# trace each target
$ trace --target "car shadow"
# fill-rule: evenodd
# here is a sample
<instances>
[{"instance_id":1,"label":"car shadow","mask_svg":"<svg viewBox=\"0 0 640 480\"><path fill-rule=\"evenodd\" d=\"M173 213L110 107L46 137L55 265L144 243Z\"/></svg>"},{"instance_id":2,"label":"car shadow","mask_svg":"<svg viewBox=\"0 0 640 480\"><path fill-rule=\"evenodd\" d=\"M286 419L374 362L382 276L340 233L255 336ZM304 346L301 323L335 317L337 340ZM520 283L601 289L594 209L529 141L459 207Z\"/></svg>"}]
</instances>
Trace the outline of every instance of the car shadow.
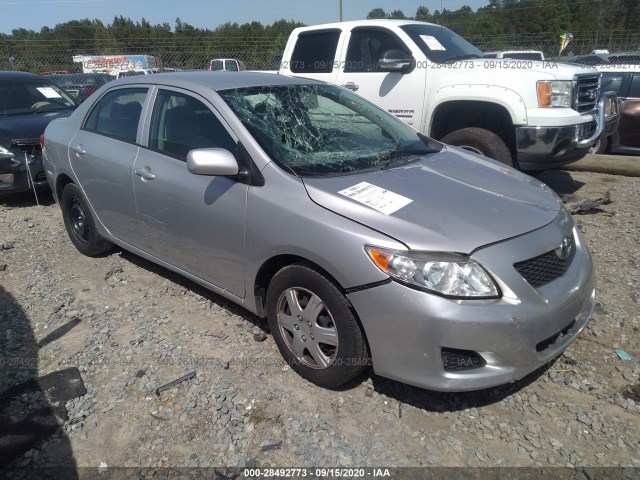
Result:
<instances>
[{"instance_id":1,"label":"car shadow","mask_svg":"<svg viewBox=\"0 0 640 480\"><path fill-rule=\"evenodd\" d=\"M574 179L569 172L562 170L543 170L545 171L531 172L529 174L548 185L551 188L560 196L565 195L572 195L582 187L585 183Z\"/></svg>"},{"instance_id":2,"label":"car shadow","mask_svg":"<svg viewBox=\"0 0 640 480\"><path fill-rule=\"evenodd\" d=\"M527 387L544 375L555 361L554 360L531 373L522 379L508 384L486 389L464 392L439 392L416 387L378 376L372 373L370 377L375 391L399 402L425 411L442 413L460 411L470 408L478 408L497 403Z\"/></svg>"},{"instance_id":3,"label":"car shadow","mask_svg":"<svg viewBox=\"0 0 640 480\"><path fill-rule=\"evenodd\" d=\"M268 333L269 329L266 320L259 317L237 304L185 277L166 268L128 251L118 248L117 253L125 260L137 266L153 273L179 286L189 290L216 305L236 315L240 316L244 320Z\"/></svg>"},{"instance_id":4,"label":"car shadow","mask_svg":"<svg viewBox=\"0 0 640 480\"><path fill-rule=\"evenodd\" d=\"M24 192L11 195L4 197L0 197L0 204L1 204L7 207L27 207L39 204L42 206L49 206L55 203L51 190L47 189L43 189L37 192L37 201L33 192Z\"/></svg>"},{"instance_id":5,"label":"car shadow","mask_svg":"<svg viewBox=\"0 0 640 480\"><path fill-rule=\"evenodd\" d=\"M28 316L13 296L0 286L0 323L2 327L0 344L0 469L11 477L37 478L47 472L55 474L56 478L77 478L76 464L70 442L62 427L68 416L65 406L69 394L74 398L87 392L76 369L66 369L39 377L39 350L41 346L37 342ZM49 336L46 342L51 342L63 335L63 331ZM30 456L23 455L30 450Z\"/></svg>"}]
</instances>

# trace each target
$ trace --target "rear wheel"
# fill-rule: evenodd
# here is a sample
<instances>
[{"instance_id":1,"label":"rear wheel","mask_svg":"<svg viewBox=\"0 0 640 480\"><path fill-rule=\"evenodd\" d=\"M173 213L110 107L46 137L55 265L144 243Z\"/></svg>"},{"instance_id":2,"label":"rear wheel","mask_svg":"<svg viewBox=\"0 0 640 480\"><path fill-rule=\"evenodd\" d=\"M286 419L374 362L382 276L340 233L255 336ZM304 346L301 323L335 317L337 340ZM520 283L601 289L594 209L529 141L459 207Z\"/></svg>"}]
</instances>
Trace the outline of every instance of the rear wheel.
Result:
<instances>
[{"instance_id":1,"label":"rear wheel","mask_svg":"<svg viewBox=\"0 0 640 480\"><path fill-rule=\"evenodd\" d=\"M64 188L61 199L61 205L64 222L69 236L72 242L81 253L88 256L95 256L107 252L113 248L113 244L100 236L95 226L95 222L81 191L75 184L70 183Z\"/></svg>"},{"instance_id":2,"label":"rear wheel","mask_svg":"<svg viewBox=\"0 0 640 480\"><path fill-rule=\"evenodd\" d=\"M441 139L442 142L462 148L491 158L510 166L514 166L513 160L509 149L501 138L493 132L485 129L471 127L457 130L450 133Z\"/></svg>"},{"instance_id":3,"label":"rear wheel","mask_svg":"<svg viewBox=\"0 0 640 480\"><path fill-rule=\"evenodd\" d=\"M275 341L282 355L296 372L306 379L322 387L331 388L339 387L352 379L368 366L368 352L362 331L350 307L348 300L329 278L305 264L295 264L282 268L272 279L268 290L266 302L268 322Z\"/></svg>"}]
</instances>

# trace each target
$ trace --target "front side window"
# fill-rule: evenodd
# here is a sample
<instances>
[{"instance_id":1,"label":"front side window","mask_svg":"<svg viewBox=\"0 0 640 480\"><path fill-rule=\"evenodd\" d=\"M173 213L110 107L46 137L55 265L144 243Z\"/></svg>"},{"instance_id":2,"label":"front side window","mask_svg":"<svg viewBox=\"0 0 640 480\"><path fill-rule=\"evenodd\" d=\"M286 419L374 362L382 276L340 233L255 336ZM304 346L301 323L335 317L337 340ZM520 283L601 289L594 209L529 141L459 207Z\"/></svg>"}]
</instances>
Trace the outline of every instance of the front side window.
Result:
<instances>
[{"instance_id":1,"label":"front side window","mask_svg":"<svg viewBox=\"0 0 640 480\"><path fill-rule=\"evenodd\" d=\"M142 108L147 92L147 88L124 88L110 91L101 98L93 108L86 120L83 128L98 133L114 137L125 141L134 142L136 141L139 120Z\"/></svg>"},{"instance_id":2,"label":"front side window","mask_svg":"<svg viewBox=\"0 0 640 480\"><path fill-rule=\"evenodd\" d=\"M333 69L333 65L336 55L337 46L340 35L340 30L327 30L325 31L303 33L298 36L291 60L291 71L295 73L330 73Z\"/></svg>"},{"instance_id":3,"label":"front side window","mask_svg":"<svg viewBox=\"0 0 640 480\"><path fill-rule=\"evenodd\" d=\"M384 53L390 50L400 50L410 55L403 43L394 36L382 30L370 29L358 29L351 32L344 71L347 72L381 72L388 73L388 70L383 70L379 65L379 61L383 56Z\"/></svg>"},{"instance_id":4,"label":"front side window","mask_svg":"<svg viewBox=\"0 0 640 480\"><path fill-rule=\"evenodd\" d=\"M612 91L616 93L616 95L624 97L629 84L628 77L629 75L625 73L609 72L605 72L602 74L601 87L601 91L604 92Z\"/></svg>"},{"instance_id":5,"label":"front side window","mask_svg":"<svg viewBox=\"0 0 640 480\"><path fill-rule=\"evenodd\" d=\"M178 159L185 160L188 152L193 149L204 148L222 148L235 153L236 143L216 116L206 105L196 98L178 92L161 90L157 96L151 121L149 147Z\"/></svg>"},{"instance_id":6,"label":"front side window","mask_svg":"<svg viewBox=\"0 0 640 480\"><path fill-rule=\"evenodd\" d=\"M269 156L287 172L302 176L309 175L336 175L372 169L386 168L396 163L417 160L421 155L440 150L441 146L420 134L395 117L358 96L332 85L297 85L265 86L233 89L218 92Z\"/></svg>"}]
</instances>

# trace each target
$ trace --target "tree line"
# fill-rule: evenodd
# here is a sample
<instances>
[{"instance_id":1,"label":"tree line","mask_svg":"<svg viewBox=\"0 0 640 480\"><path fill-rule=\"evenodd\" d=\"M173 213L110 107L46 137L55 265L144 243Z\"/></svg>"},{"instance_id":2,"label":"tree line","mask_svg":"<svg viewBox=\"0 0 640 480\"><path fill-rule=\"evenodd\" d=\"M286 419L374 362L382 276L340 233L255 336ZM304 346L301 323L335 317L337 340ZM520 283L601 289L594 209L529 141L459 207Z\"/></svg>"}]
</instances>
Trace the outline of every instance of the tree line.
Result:
<instances>
[{"instance_id":1,"label":"tree line","mask_svg":"<svg viewBox=\"0 0 640 480\"><path fill-rule=\"evenodd\" d=\"M268 26L256 21L242 24L226 23L214 29L197 28L177 18L173 26L167 23L152 25L146 20L136 21L117 15L110 24L88 19L76 20L35 31L22 28L14 29L11 34L0 34L0 67L35 71L44 68L43 59L47 59L48 68L78 69L71 60L73 55L132 54L144 54L155 55L160 63L167 67L188 68L205 68L209 59L219 57L241 58L251 68L268 68L271 59L282 50L291 31L303 23L291 20L279 20ZM574 34L572 48L577 53L586 53L589 49L623 45L628 50L640 50L640 0L489 0L487 5L475 11L466 5L454 11L446 9L431 11L426 6L419 6L413 16L408 16L401 10L386 11L381 8L373 8L366 18L409 18L443 25L458 33L483 49L518 48L536 47L552 52L557 35L566 30Z\"/></svg>"}]
</instances>

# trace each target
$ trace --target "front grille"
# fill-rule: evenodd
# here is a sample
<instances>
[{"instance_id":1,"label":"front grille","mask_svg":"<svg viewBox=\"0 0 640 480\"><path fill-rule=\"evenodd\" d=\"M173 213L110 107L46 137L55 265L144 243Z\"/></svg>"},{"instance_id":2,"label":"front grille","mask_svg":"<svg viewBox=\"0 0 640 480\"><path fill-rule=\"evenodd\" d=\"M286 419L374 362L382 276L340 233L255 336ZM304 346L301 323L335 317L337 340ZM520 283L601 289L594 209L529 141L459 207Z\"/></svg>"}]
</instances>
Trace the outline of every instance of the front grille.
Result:
<instances>
[{"instance_id":1,"label":"front grille","mask_svg":"<svg viewBox=\"0 0 640 480\"><path fill-rule=\"evenodd\" d=\"M566 272L570 265L574 255L575 249L571 239L571 252L567 258L563 259L559 258L554 249L541 255L521 262L515 263L514 267L523 277L529 284L535 288L542 286L560 277Z\"/></svg>"},{"instance_id":2,"label":"front grille","mask_svg":"<svg viewBox=\"0 0 640 480\"><path fill-rule=\"evenodd\" d=\"M597 109L597 102L600 95L600 74L596 75L584 75L576 76L576 86L574 94L574 109L580 113L589 113Z\"/></svg>"},{"instance_id":3,"label":"front grille","mask_svg":"<svg viewBox=\"0 0 640 480\"><path fill-rule=\"evenodd\" d=\"M31 140L33 139L24 140L26 139L17 139L12 141L13 147L19 149L24 152L29 156L37 158L40 158L42 154L42 151L40 146L39 139Z\"/></svg>"},{"instance_id":4,"label":"front grille","mask_svg":"<svg viewBox=\"0 0 640 480\"><path fill-rule=\"evenodd\" d=\"M455 372L469 370L484 367L487 363L481 355L474 351L455 349L443 347L441 350L442 363L445 371Z\"/></svg>"}]
</instances>

